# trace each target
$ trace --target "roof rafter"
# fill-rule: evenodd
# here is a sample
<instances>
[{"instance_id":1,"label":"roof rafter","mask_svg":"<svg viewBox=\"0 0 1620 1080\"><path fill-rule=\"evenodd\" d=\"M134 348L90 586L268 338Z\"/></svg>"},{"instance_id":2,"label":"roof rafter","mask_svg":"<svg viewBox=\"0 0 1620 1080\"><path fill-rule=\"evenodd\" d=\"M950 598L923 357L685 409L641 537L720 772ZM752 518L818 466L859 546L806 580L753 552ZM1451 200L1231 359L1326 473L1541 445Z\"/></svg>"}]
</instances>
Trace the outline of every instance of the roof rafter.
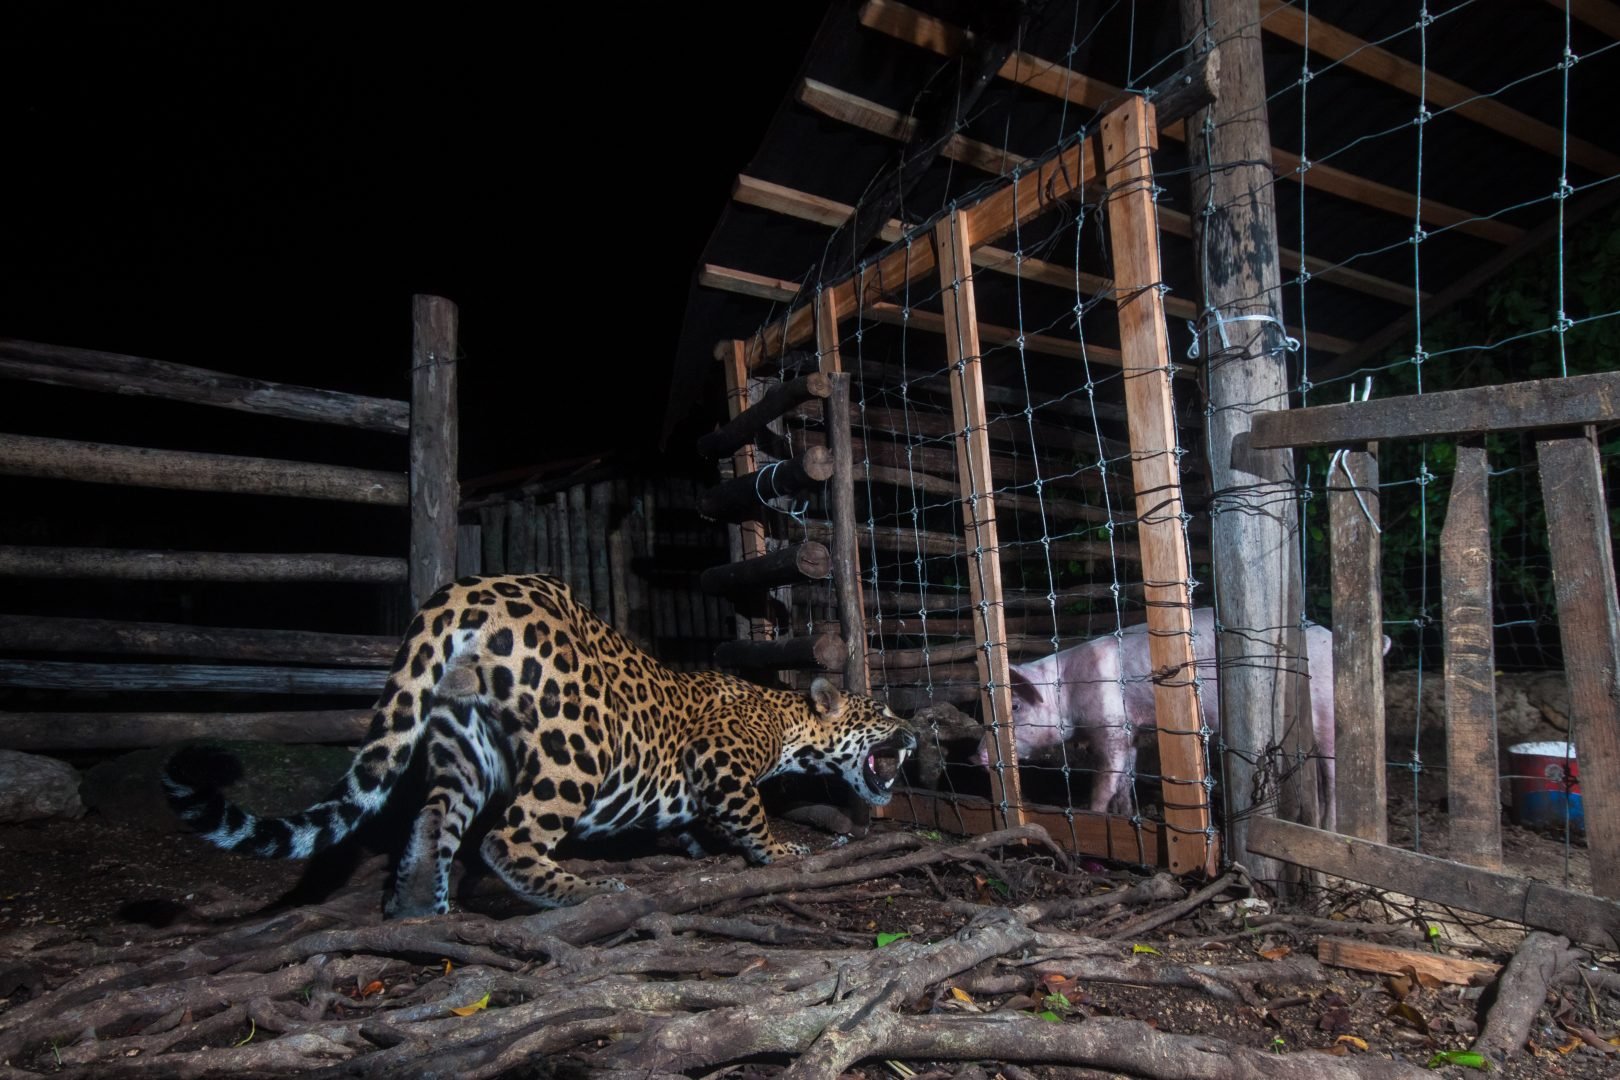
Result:
<instances>
[{"instance_id":1,"label":"roof rafter","mask_svg":"<svg viewBox=\"0 0 1620 1080\"><path fill-rule=\"evenodd\" d=\"M1396 215L1421 214L1422 221L1437 228L1449 228L1500 244L1512 243L1522 235L1523 229L1426 198L1420 204L1414 194L1331 167L1314 163L1304 169L1298 155L1273 146L1273 164L1283 178ZM998 72L1005 79L1101 112L1124 96L1125 90L1021 51L1013 54ZM894 0L867 0L859 14L863 26L948 57L972 46L974 35ZM1160 134L1184 142L1185 124L1165 124Z\"/></svg>"}]
</instances>

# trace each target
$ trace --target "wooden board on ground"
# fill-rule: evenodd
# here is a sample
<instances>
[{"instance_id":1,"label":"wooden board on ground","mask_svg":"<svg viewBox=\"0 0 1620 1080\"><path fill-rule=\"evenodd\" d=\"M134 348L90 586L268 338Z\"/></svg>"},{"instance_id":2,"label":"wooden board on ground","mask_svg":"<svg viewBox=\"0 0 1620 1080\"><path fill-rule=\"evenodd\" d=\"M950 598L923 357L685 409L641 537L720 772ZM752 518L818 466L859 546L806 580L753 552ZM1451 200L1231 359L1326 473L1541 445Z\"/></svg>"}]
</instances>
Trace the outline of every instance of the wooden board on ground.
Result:
<instances>
[{"instance_id":1,"label":"wooden board on ground","mask_svg":"<svg viewBox=\"0 0 1620 1080\"><path fill-rule=\"evenodd\" d=\"M1337 938L1323 938L1318 942L1317 959L1322 964L1378 974L1401 975L1409 968L1442 982L1455 985L1470 985L1477 980L1494 977L1501 968L1498 964L1397 947L1384 944Z\"/></svg>"},{"instance_id":2,"label":"wooden board on ground","mask_svg":"<svg viewBox=\"0 0 1620 1080\"><path fill-rule=\"evenodd\" d=\"M1270 818L1257 818L1251 823L1248 848L1261 854L1394 892L1559 933L1581 942L1614 949L1620 942L1620 903L1564 888Z\"/></svg>"}]
</instances>

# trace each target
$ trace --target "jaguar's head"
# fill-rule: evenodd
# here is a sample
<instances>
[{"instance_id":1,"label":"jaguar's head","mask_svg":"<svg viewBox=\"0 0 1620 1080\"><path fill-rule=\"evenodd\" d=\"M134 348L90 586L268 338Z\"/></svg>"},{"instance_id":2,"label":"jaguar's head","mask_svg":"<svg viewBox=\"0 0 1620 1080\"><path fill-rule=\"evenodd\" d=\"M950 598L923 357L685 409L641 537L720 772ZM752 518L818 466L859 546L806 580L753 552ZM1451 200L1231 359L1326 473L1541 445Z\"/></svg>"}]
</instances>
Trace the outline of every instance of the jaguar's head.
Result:
<instances>
[{"instance_id":1,"label":"jaguar's head","mask_svg":"<svg viewBox=\"0 0 1620 1080\"><path fill-rule=\"evenodd\" d=\"M885 704L868 696L842 692L830 679L817 677L809 690L810 720L807 730L787 749L800 771L840 775L867 801L877 806L890 802L895 782L908 756L917 747L917 736Z\"/></svg>"}]
</instances>

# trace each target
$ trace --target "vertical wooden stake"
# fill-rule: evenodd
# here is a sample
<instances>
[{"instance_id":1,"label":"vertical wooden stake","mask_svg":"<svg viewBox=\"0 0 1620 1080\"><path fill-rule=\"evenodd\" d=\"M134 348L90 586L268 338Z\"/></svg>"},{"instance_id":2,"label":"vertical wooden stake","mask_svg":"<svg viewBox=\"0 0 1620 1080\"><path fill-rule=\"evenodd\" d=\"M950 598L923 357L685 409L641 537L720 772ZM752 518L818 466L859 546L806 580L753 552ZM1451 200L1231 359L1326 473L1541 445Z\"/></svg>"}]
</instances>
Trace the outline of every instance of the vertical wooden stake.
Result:
<instances>
[{"instance_id":1,"label":"vertical wooden stake","mask_svg":"<svg viewBox=\"0 0 1620 1080\"><path fill-rule=\"evenodd\" d=\"M1591 428L1585 437L1537 442L1541 479L1549 525L1551 554L1570 703L1569 733L1577 752L1594 894L1620 898L1620 612L1600 458Z\"/></svg>"},{"instance_id":2,"label":"vertical wooden stake","mask_svg":"<svg viewBox=\"0 0 1620 1080\"><path fill-rule=\"evenodd\" d=\"M982 721L995 732L1001 765L992 769L992 793L1001 827L1020 825L1025 819L1014 734L1004 598L978 325L972 277L971 240L966 216L955 211L936 225L934 236L939 268L950 374L952 410L970 589L981 646L976 654Z\"/></svg>"},{"instance_id":3,"label":"vertical wooden stake","mask_svg":"<svg viewBox=\"0 0 1620 1080\"><path fill-rule=\"evenodd\" d=\"M1375 447L1366 452L1348 451L1341 458L1343 466L1328 477L1332 590L1335 734L1334 789L1336 829L1344 834L1379 843L1387 843L1387 788L1382 633L1379 473ZM1313 678L1322 678L1324 673L1312 672Z\"/></svg>"},{"instance_id":4,"label":"vertical wooden stake","mask_svg":"<svg viewBox=\"0 0 1620 1080\"><path fill-rule=\"evenodd\" d=\"M589 532L591 521L587 503L587 485L580 483L569 489L567 496L571 529L569 535L571 551L571 569L570 584L575 601L583 607L594 610L592 583L592 557Z\"/></svg>"},{"instance_id":5,"label":"vertical wooden stake","mask_svg":"<svg viewBox=\"0 0 1620 1080\"><path fill-rule=\"evenodd\" d=\"M819 370L832 378L832 395L822 406L828 441L834 460L834 474L829 487L829 513L833 530L833 575L842 634L848 650L845 672L845 688L864 695L870 691L863 598L855 512L851 398L851 377L842 371L839 335L839 315L833 292L824 291L817 296L817 345Z\"/></svg>"},{"instance_id":6,"label":"vertical wooden stake","mask_svg":"<svg viewBox=\"0 0 1620 1080\"><path fill-rule=\"evenodd\" d=\"M459 309L446 298L427 295L413 296L412 401L409 439L411 528L409 563L410 594L414 608L455 576L457 519L460 500L458 474L459 439L456 371Z\"/></svg>"},{"instance_id":7,"label":"vertical wooden stake","mask_svg":"<svg viewBox=\"0 0 1620 1080\"><path fill-rule=\"evenodd\" d=\"M519 498L507 503L507 555L509 572L527 573L535 571L536 521L535 505L527 499Z\"/></svg>"},{"instance_id":8,"label":"vertical wooden stake","mask_svg":"<svg viewBox=\"0 0 1620 1080\"><path fill-rule=\"evenodd\" d=\"M734 417L749 406L748 387L748 371L746 359L747 343L741 340L734 340L725 355L725 381L729 415ZM758 558L766 553L766 534L763 522L753 521L738 525L743 558ZM741 476L753 473L757 467L753 444L748 444L739 449L733 456L734 475ZM772 635L769 620L756 618L749 620L750 635L755 639L767 639Z\"/></svg>"},{"instance_id":9,"label":"vertical wooden stake","mask_svg":"<svg viewBox=\"0 0 1620 1080\"><path fill-rule=\"evenodd\" d=\"M571 521L567 491L557 491L553 498L553 534L556 539L557 556L554 571L556 577L572 586L574 578L573 551L572 539L575 528L583 527L582 523Z\"/></svg>"},{"instance_id":10,"label":"vertical wooden stake","mask_svg":"<svg viewBox=\"0 0 1620 1080\"><path fill-rule=\"evenodd\" d=\"M609 539L609 529L612 511L612 481L600 481L591 485L589 492L588 532L591 558L591 583L592 607L603 620L614 626L613 594L614 586L611 574Z\"/></svg>"},{"instance_id":11,"label":"vertical wooden stake","mask_svg":"<svg viewBox=\"0 0 1620 1080\"><path fill-rule=\"evenodd\" d=\"M1493 613L1486 453L1482 445L1459 444L1453 482L1441 538L1442 601L1444 620L1444 670L1450 839L1449 858L1492 870L1502 868L1500 792L1494 681Z\"/></svg>"},{"instance_id":12,"label":"vertical wooden stake","mask_svg":"<svg viewBox=\"0 0 1620 1080\"><path fill-rule=\"evenodd\" d=\"M494 574L504 573L506 566L505 548L506 528L506 504L499 503L482 508L480 512L482 553L482 564L485 573Z\"/></svg>"},{"instance_id":13,"label":"vertical wooden stake","mask_svg":"<svg viewBox=\"0 0 1620 1080\"><path fill-rule=\"evenodd\" d=\"M1133 97L1102 119L1110 245L1113 255L1134 484L1142 557L1150 656L1154 671L1171 677L1156 680L1155 695L1170 870L1179 873L1216 870L1209 802L1204 782L1208 775L1198 694L1193 684L1194 660L1188 554L1184 526L1171 381L1172 371L1162 296L1157 217L1150 154L1156 147L1157 128L1152 105Z\"/></svg>"}]
</instances>

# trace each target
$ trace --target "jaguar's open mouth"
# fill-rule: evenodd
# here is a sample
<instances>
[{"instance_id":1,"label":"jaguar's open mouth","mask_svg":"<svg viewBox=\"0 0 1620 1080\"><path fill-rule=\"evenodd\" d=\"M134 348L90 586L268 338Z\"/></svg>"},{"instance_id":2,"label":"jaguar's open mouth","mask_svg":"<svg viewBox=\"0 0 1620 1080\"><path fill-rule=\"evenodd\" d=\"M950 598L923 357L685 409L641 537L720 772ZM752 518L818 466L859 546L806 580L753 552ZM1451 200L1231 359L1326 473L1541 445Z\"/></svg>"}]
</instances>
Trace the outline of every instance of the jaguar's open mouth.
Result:
<instances>
[{"instance_id":1,"label":"jaguar's open mouth","mask_svg":"<svg viewBox=\"0 0 1620 1080\"><path fill-rule=\"evenodd\" d=\"M892 796L892 788L905 762L917 743L915 736L905 730L897 730L894 734L871 747L863 764L862 774L868 791L867 800L877 805L886 804Z\"/></svg>"}]
</instances>

